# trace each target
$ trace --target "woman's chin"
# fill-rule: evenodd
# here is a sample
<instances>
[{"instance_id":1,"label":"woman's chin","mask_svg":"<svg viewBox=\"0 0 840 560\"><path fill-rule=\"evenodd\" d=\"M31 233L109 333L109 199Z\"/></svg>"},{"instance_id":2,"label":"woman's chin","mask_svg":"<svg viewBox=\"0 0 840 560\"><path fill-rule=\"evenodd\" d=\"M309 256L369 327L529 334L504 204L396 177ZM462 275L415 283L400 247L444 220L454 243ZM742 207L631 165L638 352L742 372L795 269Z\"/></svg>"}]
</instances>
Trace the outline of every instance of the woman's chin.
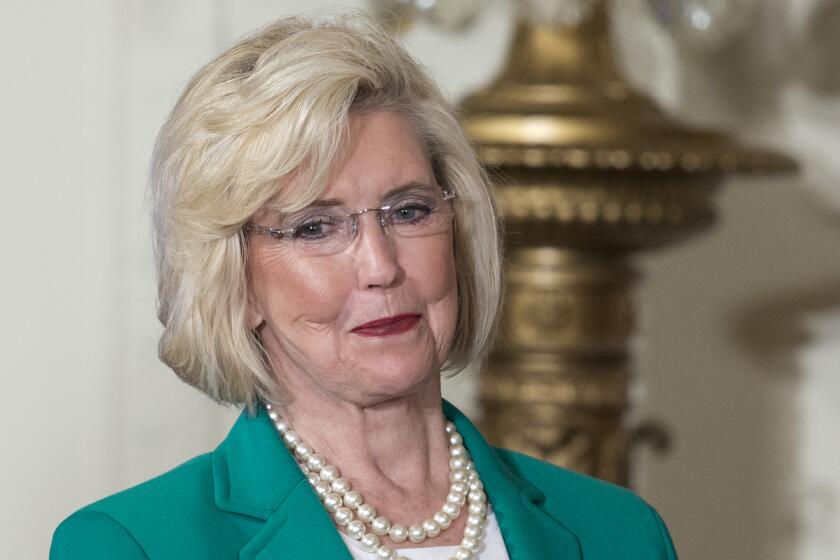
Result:
<instances>
[{"instance_id":1,"label":"woman's chin","mask_svg":"<svg viewBox=\"0 0 840 560\"><path fill-rule=\"evenodd\" d=\"M439 371L433 364L429 364L429 368L417 369L417 363L411 364L411 367L399 367L396 363L388 367L388 362L384 361L375 369L360 377L357 387L364 400L376 402L381 402L406 397L428 391L438 391L439 383L433 382L439 378Z\"/></svg>"}]
</instances>

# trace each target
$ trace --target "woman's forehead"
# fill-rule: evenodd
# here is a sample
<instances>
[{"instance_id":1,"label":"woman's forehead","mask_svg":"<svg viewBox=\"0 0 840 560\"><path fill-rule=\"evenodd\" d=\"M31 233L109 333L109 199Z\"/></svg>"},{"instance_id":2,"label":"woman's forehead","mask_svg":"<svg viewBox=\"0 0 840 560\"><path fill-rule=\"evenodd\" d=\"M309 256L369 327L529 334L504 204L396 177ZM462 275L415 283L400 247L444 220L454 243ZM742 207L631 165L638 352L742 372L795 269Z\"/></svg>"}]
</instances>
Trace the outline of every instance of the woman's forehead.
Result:
<instances>
[{"instance_id":1,"label":"woman's forehead","mask_svg":"<svg viewBox=\"0 0 840 560\"><path fill-rule=\"evenodd\" d=\"M378 206L400 197L414 194L426 196L432 196L438 193L442 188L432 179L424 178L420 180L412 180L394 185L384 184L378 187L370 185L360 185L353 188L337 189L327 186L320 191L312 190L304 194L305 187L300 187L297 191L291 184L280 190L261 213L276 212L287 214L314 207L343 207L352 210L361 204Z\"/></svg>"},{"instance_id":2,"label":"woman's forehead","mask_svg":"<svg viewBox=\"0 0 840 560\"><path fill-rule=\"evenodd\" d=\"M435 189L440 189L436 185L431 184L427 181L411 181L407 183L390 189L384 192L379 192L371 191L369 194L374 195L378 195L378 200L385 201L406 195L417 194L429 195L435 193ZM307 206L333 206L344 205L348 200L341 198L324 196L320 196ZM353 194L360 195L368 194L364 192L353 193Z\"/></svg>"},{"instance_id":3,"label":"woman's forehead","mask_svg":"<svg viewBox=\"0 0 840 560\"><path fill-rule=\"evenodd\" d=\"M338 204L343 205L353 205L359 202L373 204L392 197L402 191L437 188L434 172L425 146L411 121L406 117L394 111L376 111L351 115L343 148L339 150L332 170L320 185L313 184L313 173L300 170L282 185L269 204L272 209L283 212L291 212L316 204L326 206Z\"/></svg>"}]
</instances>

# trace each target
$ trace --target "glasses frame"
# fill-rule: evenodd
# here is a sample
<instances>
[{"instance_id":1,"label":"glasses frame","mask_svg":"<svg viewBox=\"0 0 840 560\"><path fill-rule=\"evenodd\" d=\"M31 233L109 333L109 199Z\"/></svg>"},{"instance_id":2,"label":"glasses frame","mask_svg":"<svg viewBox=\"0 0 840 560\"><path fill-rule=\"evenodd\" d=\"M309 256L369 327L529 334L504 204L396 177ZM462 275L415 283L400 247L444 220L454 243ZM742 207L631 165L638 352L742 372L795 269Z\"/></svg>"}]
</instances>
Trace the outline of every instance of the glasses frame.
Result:
<instances>
[{"instance_id":1,"label":"glasses frame","mask_svg":"<svg viewBox=\"0 0 840 560\"><path fill-rule=\"evenodd\" d=\"M352 226L351 231L350 245L352 244L358 233L358 217L369 212L377 212L377 219L383 232L387 232L384 214L395 206L391 204L378 207L370 208L366 208L344 215L344 217L350 217ZM291 236L294 232L295 228L288 228L284 229L261 225L252 223L248 223L244 228L244 232L269 236L279 240L282 239L292 239ZM451 190L440 189L443 195L442 202L446 203L458 197L457 194ZM439 211L436 207L435 211Z\"/></svg>"}]
</instances>

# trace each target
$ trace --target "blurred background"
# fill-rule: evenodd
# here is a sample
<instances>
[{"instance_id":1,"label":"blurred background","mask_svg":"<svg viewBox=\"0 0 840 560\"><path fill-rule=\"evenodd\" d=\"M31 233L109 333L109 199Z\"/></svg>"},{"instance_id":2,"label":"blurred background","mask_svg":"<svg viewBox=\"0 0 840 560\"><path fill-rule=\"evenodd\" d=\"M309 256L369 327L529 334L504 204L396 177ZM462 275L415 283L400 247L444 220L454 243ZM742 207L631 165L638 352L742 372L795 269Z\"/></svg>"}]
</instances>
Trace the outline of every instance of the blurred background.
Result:
<instances>
[{"instance_id":1,"label":"blurred background","mask_svg":"<svg viewBox=\"0 0 840 560\"><path fill-rule=\"evenodd\" d=\"M718 223L684 242L640 255L635 263L642 276L633 294L640 315L632 343L635 378L630 419L654 419L668 430L672 443L664 455L642 450L633 457L633 487L664 515L682 559L712 558L830 560L840 551L840 62L840 3L835 0L780 0L713 2L685 0L613 0L611 33L617 61L629 82L686 122L726 130L747 142L773 147L799 161L798 173L727 178L716 198ZM5 558L46 558L52 530L68 514L93 500L149 478L217 445L239 411L217 406L181 382L157 360L154 277L145 194L148 164L155 134L188 78L204 63L247 32L278 17L330 7L333 3L308 0L87 0L74 2L6 0L0 3L0 61L5 76L0 91L2 182L2 252L0 342L5 399L0 411L3 456L0 463L0 554ZM456 103L498 74L513 32L514 3L500 0L418 1L413 4L415 19L402 33L410 51L430 69ZM448 382L445 395L475 417L481 417L475 375ZM359 0L341 5L366 9L386 3ZM521 1L536 10L564 1ZM586 9L587 1L565 1L571 9Z\"/></svg>"}]
</instances>

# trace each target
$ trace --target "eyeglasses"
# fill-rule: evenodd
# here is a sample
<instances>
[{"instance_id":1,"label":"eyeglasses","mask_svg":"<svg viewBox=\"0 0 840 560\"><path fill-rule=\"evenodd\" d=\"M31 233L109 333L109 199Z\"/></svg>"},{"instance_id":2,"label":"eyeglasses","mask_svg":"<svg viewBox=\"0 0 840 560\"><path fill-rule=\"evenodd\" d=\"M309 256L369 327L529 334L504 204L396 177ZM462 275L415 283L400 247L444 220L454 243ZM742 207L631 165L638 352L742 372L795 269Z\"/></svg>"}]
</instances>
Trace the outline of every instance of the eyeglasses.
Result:
<instances>
[{"instance_id":1,"label":"eyeglasses","mask_svg":"<svg viewBox=\"0 0 840 560\"><path fill-rule=\"evenodd\" d=\"M341 252L351 245L358 231L359 216L369 212L376 212L379 223L384 232L407 238L431 236L446 231L449 227L454 214L451 202L457 195L453 192L434 187L417 187L394 195L380 208L368 208L348 213L345 208L338 206L311 206L297 213L284 217L280 228L247 223L244 229L246 233L266 235L288 244L297 252L310 256L326 256Z\"/></svg>"}]
</instances>

